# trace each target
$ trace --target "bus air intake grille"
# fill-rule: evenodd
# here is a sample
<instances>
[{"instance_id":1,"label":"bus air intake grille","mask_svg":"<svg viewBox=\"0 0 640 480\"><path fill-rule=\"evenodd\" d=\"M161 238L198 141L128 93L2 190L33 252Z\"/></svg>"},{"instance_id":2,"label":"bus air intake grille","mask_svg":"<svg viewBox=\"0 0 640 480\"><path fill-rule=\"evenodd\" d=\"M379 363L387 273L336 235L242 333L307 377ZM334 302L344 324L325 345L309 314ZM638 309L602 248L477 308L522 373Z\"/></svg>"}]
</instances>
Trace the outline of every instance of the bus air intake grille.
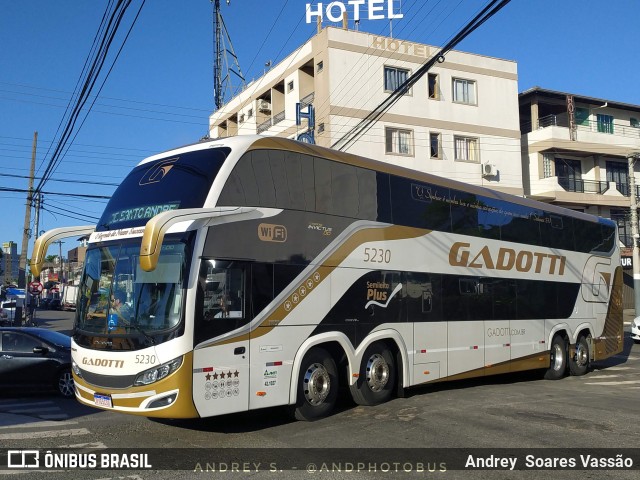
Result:
<instances>
[{"instance_id":1,"label":"bus air intake grille","mask_svg":"<svg viewBox=\"0 0 640 480\"><path fill-rule=\"evenodd\" d=\"M82 377L85 381L94 386L98 387L122 389L132 387L136 376L136 375L117 376L109 375L101 375L93 373L80 369Z\"/></svg>"}]
</instances>

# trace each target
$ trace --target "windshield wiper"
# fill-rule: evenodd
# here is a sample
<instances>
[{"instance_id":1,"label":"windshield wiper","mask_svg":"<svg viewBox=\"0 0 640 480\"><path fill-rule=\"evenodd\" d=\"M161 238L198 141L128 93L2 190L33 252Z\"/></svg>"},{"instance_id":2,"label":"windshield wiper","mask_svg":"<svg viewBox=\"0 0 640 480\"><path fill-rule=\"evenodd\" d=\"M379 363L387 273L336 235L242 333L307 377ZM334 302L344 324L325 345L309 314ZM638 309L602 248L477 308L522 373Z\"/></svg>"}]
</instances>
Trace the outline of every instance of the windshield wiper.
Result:
<instances>
[{"instance_id":1,"label":"windshield wiper","mask_svg":"<svg viewBox=\"0 0 640 480\"><path fill-rule=\"evenodd\" d=\"M156 344L154 338L138 325L133 323L130 323L126 326L135 330L143 335L151 344L155 346Z\"/></svg>"}]
</instances>

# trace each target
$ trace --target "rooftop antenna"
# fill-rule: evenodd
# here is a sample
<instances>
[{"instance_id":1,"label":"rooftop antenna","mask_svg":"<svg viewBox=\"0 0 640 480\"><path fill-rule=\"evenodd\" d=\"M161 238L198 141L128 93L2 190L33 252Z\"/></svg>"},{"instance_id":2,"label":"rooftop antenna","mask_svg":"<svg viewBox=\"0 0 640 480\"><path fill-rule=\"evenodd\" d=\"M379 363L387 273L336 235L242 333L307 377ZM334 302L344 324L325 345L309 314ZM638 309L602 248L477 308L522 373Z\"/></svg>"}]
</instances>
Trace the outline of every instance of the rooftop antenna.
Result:
<instances>
[{"instance_id":1,"label":"rooftop antenna","mask_svg":"<svg viewBox=\"0 0 640 480\"><path fill-rule=\"evenodd\" d=\"M240 79L242 90L246 85L245 79L242 73L227 29L222 16L220 6L220 0L211 0L213 7L214 39L214 95L215 109L218 110L225 104L226 93L234 94L236 90L231 83L230 73L233 73L236 77ZM232 57L233 63L232 67L229 66L229 57ZM225 0L228 6L231 0Z\"/></svg>"},{"instance_id":2,"label":"rooftop antenna","mask_svg":"<svg viewBox=\"0 0 640 480\"><path fill-rule=\"evenodd\" d=\"M392 18L389 18L390 37L391 38L393 38L393 22ZM399 11L401 14L402 10L402 0L399 0ZM394 0L392 0L393 3Z\"/></svg>"}]
</instances>

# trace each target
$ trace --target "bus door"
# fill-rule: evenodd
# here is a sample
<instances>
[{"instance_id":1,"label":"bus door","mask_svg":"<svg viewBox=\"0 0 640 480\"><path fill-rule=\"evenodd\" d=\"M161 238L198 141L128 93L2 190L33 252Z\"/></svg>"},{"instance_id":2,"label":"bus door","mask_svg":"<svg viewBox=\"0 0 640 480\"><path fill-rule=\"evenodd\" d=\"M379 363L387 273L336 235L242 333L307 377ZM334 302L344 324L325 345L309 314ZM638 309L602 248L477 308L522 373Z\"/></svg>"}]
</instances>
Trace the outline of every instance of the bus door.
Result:
<instances>
[{"instance_id":1,"label":"bus door","mask_svg":"<svg viewBox=\"0 0 640 480\"><path fill-rule=\"evenodd\" d=\"M249 343L248 324L250 320L246 290L248 271L248 264L244 262L210 259L202 259L201 262L194 320L193 393L194 404L202 417L248 410L249 386Z\"/></svg>"},{"instance_id":2,"label":"bus door","mask_svg":"<svg viewBox=\"0 0 640 480\"><path fill-rule=\"evenodd\" d=\"M516 317L516 282L512 279L486 279L480 278L478 284L478 292L487 300L482 304L487 306L484 313L485 335L484 341L485 357L485 367L491 368L491 373L505 373L510 371L511 350L512 346L513 321Z\"/></svg>"},{"instance_id":3,"label":"bus door","mask_svg":"<svg viewBox=\"0 0 640 480\"><path fill-rule=\"evenodd\" d=\"M489 318L488 312L491 307L491 299L483 283L476 277L449 275L443 277L442 290L444 318L448 320L448 328L447 373L450 377L458 374L480 369L485 366L484 345L484 319Z\"/></svg>"},{"instance_id":4,"label":"bus door","mask_svg":"<svg viewBox=\"0 0 640 480\"><path fill-rule=\"evenodd\" d=\"M447 322L443 321L442 308L441 275L415 272L406 272L406 303L408 320L413 324L414 347L413 376L414 384L425 383L447 375Z\"/></svg>"}]
</instances>

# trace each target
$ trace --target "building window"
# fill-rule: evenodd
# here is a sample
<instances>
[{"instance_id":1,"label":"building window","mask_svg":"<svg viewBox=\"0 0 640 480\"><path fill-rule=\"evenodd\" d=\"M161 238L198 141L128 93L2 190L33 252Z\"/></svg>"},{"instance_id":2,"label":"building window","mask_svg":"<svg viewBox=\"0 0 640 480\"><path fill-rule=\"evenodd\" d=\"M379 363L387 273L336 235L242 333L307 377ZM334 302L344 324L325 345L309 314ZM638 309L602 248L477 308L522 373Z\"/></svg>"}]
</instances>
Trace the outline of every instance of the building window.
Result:
<instances>
[{"instance_id":1,"label":"building window","mask_svg":"<svg viewBox=\"0 0 640 480\"><path fill-rule=\"evenodd\" d=\"M402 84L407 80L410 72L409 70L391 67L384 66L384 89L389 92L394 91Z\"/></svg>"},{"instance_id":2,"label":"building window","mask_svg":"<svg viewBox=\"0 0 640 480\"><path fill-rule=\"evenodd\" d=\"M567 191L573 192L584 193L584 183L582 179L582 166L581 161L561 158L555 158L555 167L556 175L558 178L558 184Z\"/></svg>"},{"instance_id":3,"label":"building window","mask_svg":"<svg viewBox=\"0 0 640 480\"><path fill-rule=\"evenodd\" d=\"M438 75L430 73L428 75L428 98L438 100L439 98L439 86Z\"/></svg>"},{"instance_id":4,"label":"building window","mask_svg":"<svg viewBox=\"0 0 640 480\"><path fill-rule=\"evenodd\" d=\"M476 81L454 78L453 81L453 100L454 102L472 105L476 105Z\"/></svg>"},{"instance_id":5,"label":"building window","mask_svg":"<svg viewBox=\"0 0 640 480\"><path fill-rule=\"evenodd\" d=\"M618 232L620 241L627 247L633 247L633 241L629 210L611 208L610 213L610 218L615 221L618 227Z\"/></svg>"},{"instance_id":6,"label":"building window","mask_svg":"<svg viewBox=\"0 0 640 480\"><path fill-rule=\"evenodd\" d=\"M251 118L253 115L253 109L249 109L247 114L247 118Z\"/></svg>"},{"instance_id":7,"label":"building window","mask_svg":"<svg viewBox=\"0 0 640 480\"><path fill-rule=\"evenodd\" d=\"M606 161L606 174L607 182L616 182L616 188L622 195L629 196L629 168L627 164L623 162Z\"/></svg>"},{"instance_id":8,"label":"building window","mask_svg":"<svg viewBox=\"0 0 640 480\"><path fill-rule=\"evenodd\" d=\"M318 126L318 134L320 134L324 132L325 128L325 124L323 123L319 123Z\"/></svg>"},{"instance_id":9,"label":"building window","mask_svg":"<svg viewBox=\"0 0 640 480\"><path fill-rule=\"evenodd\" d=\"M413 134L412 130L393 128L385 128L386 144L386 153L390 154L409 155L413 155Z\"/></svg>"},{"instance_id":10,"label":"building window","mask_svg":"<svg viewBox=\"0 0 640 480\"><path fill-rule=\"evenodd\" d=\"M601 114L597 114L597 131L603 133L614 134L613 116Z\"/></svg>"},{"instance_id":11,"label":"building window","mask_svg":"<svg viewBox=\"0 0 640 480\"><path fill-rule=\"evenodd\" d=\"M474 162L479 162L479 146L477 138L469 137L462 137L456 136L454 138L455 156L455 160Z\"/></svg>"},{"instance_id":12,"label":"building window","mask_svg":"<svg viewBox=\"0 0 640 480\"><path fill-rule=\"evenodd\" d=\"M430 133L430 158L435 159L441 158L441 133Z\"/></svg>"},{"instance_id":13,"label":"building window","mask_svg":"<svg viewBox=\"0 0 640 480\"><path fill-rule=\"evenodd\" d=\"M544 154L543 155L543 178L549 178L553 176L552 166L554 161L554 156L551 154L546 153Z\"/></svg>"},{"instance_id":14,"label":"building window","mask_svg":"<svg viewBox=\"0 0 640 480\"><path fill-rule=\"evenodd\" d=\"M640 128L640 123L637 118L630 118L630 126L636 128Z\"/></svg>"},{"instance_id":15,"label":"building window","mask_svg":"<svg viewBox=\"0 0 640 480\"><path fill-rule=\"evenodd\" d=\"M317 64L317 69L315 70L319 73L323 71L323 61L319 61Z\"/></svg>"},{"instance_id":16,"label":"building window","mask_svg":"<svg viewBox=\"0 0 640 480\"><path fill-rule=\"evenodd\" d=\"M587 108L581 107L577 107L575 110L575 121L577 125L585 126L589 126L589 109Z\"/></svg>"},{"instance_id":17,"label":"building window","mask_svg":"<svg viewBox=\"0 0 640 480\"><path fill-rule=\"evenodd\" d=\"M243 114L241 114L239 118L239 123L244 123L245 119L245 115Z\"/></svg>"},{"instance_id":18,"label":"building window","mask_svg":"<svg viewBox=\"0 0 640 480\"><path fill-rule=\"evenodd\" d=\"M290 92L294 90L294 81L290 81L288 84L288 92Z\"/></svg>"}]
</instances>

